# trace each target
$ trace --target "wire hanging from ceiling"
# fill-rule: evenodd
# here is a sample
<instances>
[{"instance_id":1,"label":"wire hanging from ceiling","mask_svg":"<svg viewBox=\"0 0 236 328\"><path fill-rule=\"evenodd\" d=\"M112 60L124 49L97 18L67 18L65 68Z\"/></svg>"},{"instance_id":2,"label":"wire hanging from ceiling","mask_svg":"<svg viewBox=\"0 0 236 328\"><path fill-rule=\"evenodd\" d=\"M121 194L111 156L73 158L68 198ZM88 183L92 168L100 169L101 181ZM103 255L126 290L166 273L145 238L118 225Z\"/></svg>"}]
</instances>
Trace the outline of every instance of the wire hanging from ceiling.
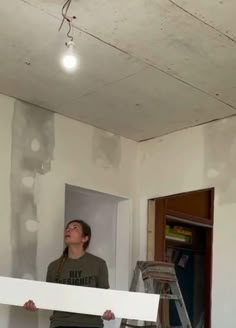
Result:
<instances>
[{"instance_id":1,"label":"wire hanging from ceiling","mask_svg":"<svg viewBox=\"0 0 236 328\"><path fill-rule=\"evenodd\" d=\"M63 25L66 21L68 24L68 29L67 36L69 40L70 38L70 42L73 42L74 37L73 36L73 20L76 19L76 16L68 16L68 11L71 5L72 1L73 0L67 0L64 4L61 11L62 19L62 21L60 25L59 30L60 31L63 26Z\"/></svg>"},{"instance_id":2,"label":"wire hanging from ceiling","mask_svg":"<svg viewBox=\"0 0 236 328\"><path fill-rule=\"evenodd\" d=\"M73 72L78 66L78 56L76 55L75 46L74 41L73 43L74 38L73 33L73 20L76 19L76 16L69 16L68 13L69 10L72 2L72 0L66 0L61 10L62 20L59 28L59 32L62 28L64 23L67 23L68 27L67 36L68 39L65 43L66 49L63 56L61 58L61 63L64 69L65 69L69 72Z\"/></svg>"}]
</instances>

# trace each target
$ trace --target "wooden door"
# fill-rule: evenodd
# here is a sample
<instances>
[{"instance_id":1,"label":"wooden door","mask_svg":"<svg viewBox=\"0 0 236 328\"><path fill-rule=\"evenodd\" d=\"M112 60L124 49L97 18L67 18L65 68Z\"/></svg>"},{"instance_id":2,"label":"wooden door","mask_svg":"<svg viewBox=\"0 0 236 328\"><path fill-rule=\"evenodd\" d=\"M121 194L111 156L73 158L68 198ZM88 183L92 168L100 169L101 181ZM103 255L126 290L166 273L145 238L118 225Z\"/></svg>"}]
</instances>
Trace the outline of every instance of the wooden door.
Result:
<instances>
[{"instance_id":1,"label":"wooden door","mask_svg":"<svg viewBox=\"0 0 236 328\"><path fill-rule=\"evenodd\" d=\"M206 242L205 257L205 269L206 267L205 277L205 328L211 328L211 298L212 276L212 251L213 219L214 197L214 189L209 189L205 190L195 191L192 192L156 199L155 210L156 208L155 231L155 261L166 261L166 243L165 234L166 220L167 216L177 217L181 219L186 220L190 223L205 225ZM161 306L161 316L163 319L163 306Z\"/></svg>"}]
</instances>

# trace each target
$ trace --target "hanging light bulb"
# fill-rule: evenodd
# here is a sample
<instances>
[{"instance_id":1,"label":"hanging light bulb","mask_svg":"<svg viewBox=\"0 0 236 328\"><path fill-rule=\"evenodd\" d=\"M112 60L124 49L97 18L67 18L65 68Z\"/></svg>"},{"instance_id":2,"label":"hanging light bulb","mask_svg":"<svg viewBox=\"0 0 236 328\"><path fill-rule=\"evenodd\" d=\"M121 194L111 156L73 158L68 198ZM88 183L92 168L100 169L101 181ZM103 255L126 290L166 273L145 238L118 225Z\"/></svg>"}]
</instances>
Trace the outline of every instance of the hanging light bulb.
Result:
<instances>
[{"instance_id":1,"label":"hanging light bulb","mask_svg":"<svg viewBox=\"0 0 236 328\"><path fill-rule=\"evenodd\" d=\"M74 46L74 45L73 41L70 41L66 43L66 50L64 54L61 59L61 63L64 69L68 71L69 72L73 72L77 69L78 65L78 58L75 53Z\"/></svg>"},{"instance_id":2,"label":"hanging light bulb","mask_svg":"<svg viewBox=\"0 0 236 328\"><path fill-rule=\"evenodd\" d=\"M64 54L61 58L61 64L64 69L69 72L73 72L77 69L78 65L78 57L76 56L75 49L75 45L73 41L74 37L73 36L73 22L76 18L76 16L68 16L68 11L70 7L72 0L66 0L62 8L62 21L58 31L60 31L62 27L65 22L68 24L68 28L67 37L69 41L65 43L66 47L66 50Z\"/></svg>"}]
</instances>

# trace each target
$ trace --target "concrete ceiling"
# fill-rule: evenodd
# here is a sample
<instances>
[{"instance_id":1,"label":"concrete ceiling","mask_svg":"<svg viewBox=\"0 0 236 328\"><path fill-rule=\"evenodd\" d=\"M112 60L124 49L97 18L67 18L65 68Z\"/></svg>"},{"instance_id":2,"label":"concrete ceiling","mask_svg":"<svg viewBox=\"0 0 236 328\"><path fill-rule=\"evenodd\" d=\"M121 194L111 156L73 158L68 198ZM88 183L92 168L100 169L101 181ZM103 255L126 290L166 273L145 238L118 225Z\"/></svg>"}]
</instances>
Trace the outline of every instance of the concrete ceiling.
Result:
<instances>
[{"instance_id":1,"label":"concrete ceiling","mask_svg":"<svg viewBox=\"0 0 236 328\"><path fill-rule=\"evenodd\" d=\"M1 33L0 56L0 92L52 110L89 124L138 141L145 140L181 129L236 114L236 27L235 20L236 0L73 0L70 13L77 16L74 33L76 47L81 60L80 69L74 74L67 74L60 68L59 59L64 49L65 36L67 31L66 26L58 33L61 18L60 13L64 0L13 0L0 2L0 27Z\"/></svg>"}]
</instances>

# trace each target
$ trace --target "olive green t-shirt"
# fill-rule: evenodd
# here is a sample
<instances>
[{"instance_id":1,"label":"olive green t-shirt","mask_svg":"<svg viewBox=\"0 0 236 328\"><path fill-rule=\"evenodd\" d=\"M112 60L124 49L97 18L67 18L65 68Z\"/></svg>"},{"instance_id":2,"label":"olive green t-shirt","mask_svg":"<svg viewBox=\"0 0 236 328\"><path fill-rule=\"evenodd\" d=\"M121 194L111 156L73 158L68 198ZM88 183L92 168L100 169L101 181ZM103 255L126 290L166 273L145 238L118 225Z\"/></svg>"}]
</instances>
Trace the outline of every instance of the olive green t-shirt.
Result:
<instances>
[{"instance_id":1,"label":"olive green t-shirt","mask_svg":"<svg viewBox=\"0 0 236 328\"><path fill-rule=\"evenodd\" d=\"M58 283L71 285L91 287L109 289L108 275L108 271L106 263L104 260L89 253L85 253L81 258L77 259L73 259L67 258L64 263L59 278ZM103 327L103 320L98 316L64 312L54 311L50 319L50 328L63 327ZM60 259L58 259L50 264L48 268L47 277L46 281L49 282L55 283Z\"/></svg>"}]
</instances>

